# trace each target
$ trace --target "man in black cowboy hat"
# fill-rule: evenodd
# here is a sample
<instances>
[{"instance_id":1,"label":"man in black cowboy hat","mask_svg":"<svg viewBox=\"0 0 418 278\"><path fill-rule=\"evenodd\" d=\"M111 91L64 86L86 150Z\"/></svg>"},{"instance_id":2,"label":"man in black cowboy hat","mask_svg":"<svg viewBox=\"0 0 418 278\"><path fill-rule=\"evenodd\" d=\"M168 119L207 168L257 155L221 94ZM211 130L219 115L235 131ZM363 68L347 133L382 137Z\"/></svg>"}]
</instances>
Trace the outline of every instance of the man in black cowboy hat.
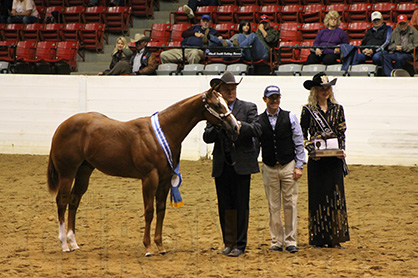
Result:
<instances>
[{"instance_id":1,"label":"man in black cowboy hat","mask_svg":"<svg viewBox=\"0 0 418 278\"><path fill-rule=\"evenodd\" d=\"M135 51L130 60L130 64L132 68L132 75L151 75L155 74L155 71L157 67L157 63L155 53L151 51L151 50L147 48L147 44L151 39L145 35L137 33L131 41L131 42L135 42L136 51Z\"/></svg>"},{"instance_id":2,"label":"man in black cowboy hat","mask_svg":"<svg viewBox=\"0 0 418 278\"><path fill-rule=\"evenodd\" d=\"M207 143L215 143L213 153L213 164L212 175L215 179L218 201L219 216L225 248L218 253L225 255L235 257L239 256L245 252L247 241L247 236L249 213L249 199L251 174L259 172L258 159L259 148L255 143L256 139L261 135L261 128L257 121L257 105L236 98L236 92L237 86L241 81L237 83L234 76L231 72L225 72L221 78L212 79L210 83L211 87L219 85L219 91L227 103L232 113L241 124L240 133L236 141L232 142L222 130L212 125L208 122L203 135L203 140Z\"/></svg>"}]
</instances>

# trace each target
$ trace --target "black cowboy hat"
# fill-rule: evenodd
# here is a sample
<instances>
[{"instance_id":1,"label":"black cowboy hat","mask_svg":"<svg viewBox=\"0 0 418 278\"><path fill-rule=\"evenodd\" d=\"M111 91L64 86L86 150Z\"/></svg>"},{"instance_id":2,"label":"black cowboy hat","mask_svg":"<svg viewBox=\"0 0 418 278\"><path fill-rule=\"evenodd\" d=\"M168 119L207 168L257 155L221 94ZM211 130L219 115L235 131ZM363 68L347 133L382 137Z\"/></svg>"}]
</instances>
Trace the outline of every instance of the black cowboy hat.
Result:
<instances>
[{"instance_id":1,"label":"black cowboy hat","mask_svg":"<svg viewBox=\"0 0 418 278\"><path fill-rule=\"evenodd\" d=\"M242 80L242 77L238 83L236 83L235 79L234 74L228 71L226 71L222 76L221 78L215 78L210 81L210 86L213 87L221 83L222 82L225 84L230 84L239 85Z\"/></svg>"},{"instance_id":2,"label":"black cowboy hat","mask_svg":"<svg viewBox=\"0 0 418 278\"><path fill-rule=\"evenodd\" d=\"M327 87L332 86L336 84L337 78L334 79L330 82L325 72L320 72L315 75L314 75L312 80L306 80L303 85L307 90L311 90L312 87L318 86Z\"/></svg>"}]
</instances>

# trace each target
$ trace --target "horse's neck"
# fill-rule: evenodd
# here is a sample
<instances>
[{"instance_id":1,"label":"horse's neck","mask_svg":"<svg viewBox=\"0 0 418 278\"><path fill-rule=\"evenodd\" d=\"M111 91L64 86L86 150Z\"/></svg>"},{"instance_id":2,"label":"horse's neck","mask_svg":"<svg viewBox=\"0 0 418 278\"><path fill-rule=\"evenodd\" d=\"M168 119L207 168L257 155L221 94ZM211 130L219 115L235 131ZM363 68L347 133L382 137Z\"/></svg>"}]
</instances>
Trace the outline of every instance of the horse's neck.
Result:
<instances>
[{"instance_id":1,"label":"horse's neck","mask_svg":"<svg viewBox=\"0 0 418 278\"><path fill-rule=\"evenodd\" d=\"M181 143L194 127L198 122L204 119L203 113L205 109L202 100L202 96L203 95L199 94L192 97L186 99L175 104L160 112L159 113L159 119L161 127L170 144L173 148L181 145Z\"/></svg>"}]
</instances>

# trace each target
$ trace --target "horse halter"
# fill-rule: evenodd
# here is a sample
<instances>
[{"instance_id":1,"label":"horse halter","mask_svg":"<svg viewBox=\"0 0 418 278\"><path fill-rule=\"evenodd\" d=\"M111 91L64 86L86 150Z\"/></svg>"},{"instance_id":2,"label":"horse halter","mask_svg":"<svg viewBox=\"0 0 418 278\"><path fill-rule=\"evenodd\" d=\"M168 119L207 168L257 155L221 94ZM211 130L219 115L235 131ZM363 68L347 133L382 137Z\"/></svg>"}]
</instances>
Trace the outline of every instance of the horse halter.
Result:
<instances>
[{"instance_id":1,"label":"horse halter","mask_svg":"<svg viewBox=\"0 0 418 278\"><path fill-rule=\"evenodd\" d=\"M227 111L225 114L221 113L219 113L216 111L208 104L206 96L206 95L205 91L202 95L202 98L205 109L213 116L217 119L222 122L231 114L232 114L232 110L231 112L225 102L225 104L224 106L226 107ZM220 95L218 92L214 92L218 95L218 100L220 96ZM222 101L224 99L221 99L221 103Z\"/></svg>"}]
</instances>

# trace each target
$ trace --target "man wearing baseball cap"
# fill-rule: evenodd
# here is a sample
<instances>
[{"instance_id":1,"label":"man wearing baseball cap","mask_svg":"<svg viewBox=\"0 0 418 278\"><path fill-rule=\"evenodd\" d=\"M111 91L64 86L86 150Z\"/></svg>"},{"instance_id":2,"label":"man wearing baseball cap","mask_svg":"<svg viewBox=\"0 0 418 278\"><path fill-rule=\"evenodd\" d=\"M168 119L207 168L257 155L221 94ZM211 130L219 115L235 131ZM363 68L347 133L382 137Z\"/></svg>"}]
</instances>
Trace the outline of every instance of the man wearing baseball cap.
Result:
<instances>
[{"instance_id":1,"label":"man wearing baseball cap","mask_svg":"<svg viewBox=\"0 0 418 278\"><path fill-rule=\"evenodd\" d=\"M406 62L409 60L413 60L413 53L414 49L418 47L418 31L414 28L408 25L408 18L405 14L400 14L397 18L397 27L393 30L390 43L388 48L389 54L384 56L384 66L383 68L385 76L391 76L392 69L399 69L403 68L407 70L413 77L414 73L414 69ZM395 62L393 65L393 60Z\"/></svg>"},{"instance_id":2,"label":"man wearing baseball cap","mask_svg":"<svg viewBox=\"0 0 418 278\"><path fill-rule=\"evenodd\" d=\"M364 39L362 41L361 46L377 46L373 47L360 48L361 52L357 56L357 60L352 64L358 64L363 63L367 60L372 60L374 64L378 65L382 65L382 49L387 51L390 40L392 33L392 28L385 23L383 19L382 14L378 11L374 11L371 15L371 20L374 26L366 32Z\"/></svg>"},{"instance_id":3,"label":"man wearing baseball cap","mask_svg":"<svg viewBox=\"0 0 418 278\"><path fill-rule=\"evenodd\" d=\"M200 24L197 24L182 32L182 37L184 38L181 43L181 46L185 47L190 46L194 48L185 48L184 53L185 57L183 57L183 53L182 49L173 49L164 51L160 54L161 62L164 63L180 63L187 59L189 64L198 64L203 57L203 50L196 48L199 47L208 46L210 34L221 39L222 35L217 31L214 28L210 27L211 22L211 18L209 14L206 14L201 17Z\"/></svg>"},{"instance_id":4,"label":"man wearing baseball cap","mask_svg":"<svg viewBox=\"0 0 418 278\"><path fill-rule=\"evenodd\" d=\"M236 46L244 47L251 46L251 49L244 49L244 59L249 60L256 60L269 59L270 55L270 49L276 47L279 41L279 32L275 29L270 26L270 21L267 15L264 14L260 16L260 23L257 32L251 34L247 36L243 34L239 34L237 37L237 41Z\"/></svg>"},{"instance_id":5,"label":"man wearing baseball cap","mask_svg":"<svg viewBox=\"0 0 418 278\"><path fill-rule=\"evenodd\" d=\"M306 164L304 149L304 140L300 124L295 114L280 108L281 93L279 86L271 85L265 88L263 99L266 104L266 110L260 115L258 120L261 126L262 134L259 139L262 150L262 172L264 185L269 208L269 226L271 238L270 250L280 252L284 249L290 253L294 253L298 252L296 239L297 225L297 213L298 179L303 175L303 164ZM282 224L281 211L282 205L284 213L284 225Z\"/></svg>"}]
</instances>

